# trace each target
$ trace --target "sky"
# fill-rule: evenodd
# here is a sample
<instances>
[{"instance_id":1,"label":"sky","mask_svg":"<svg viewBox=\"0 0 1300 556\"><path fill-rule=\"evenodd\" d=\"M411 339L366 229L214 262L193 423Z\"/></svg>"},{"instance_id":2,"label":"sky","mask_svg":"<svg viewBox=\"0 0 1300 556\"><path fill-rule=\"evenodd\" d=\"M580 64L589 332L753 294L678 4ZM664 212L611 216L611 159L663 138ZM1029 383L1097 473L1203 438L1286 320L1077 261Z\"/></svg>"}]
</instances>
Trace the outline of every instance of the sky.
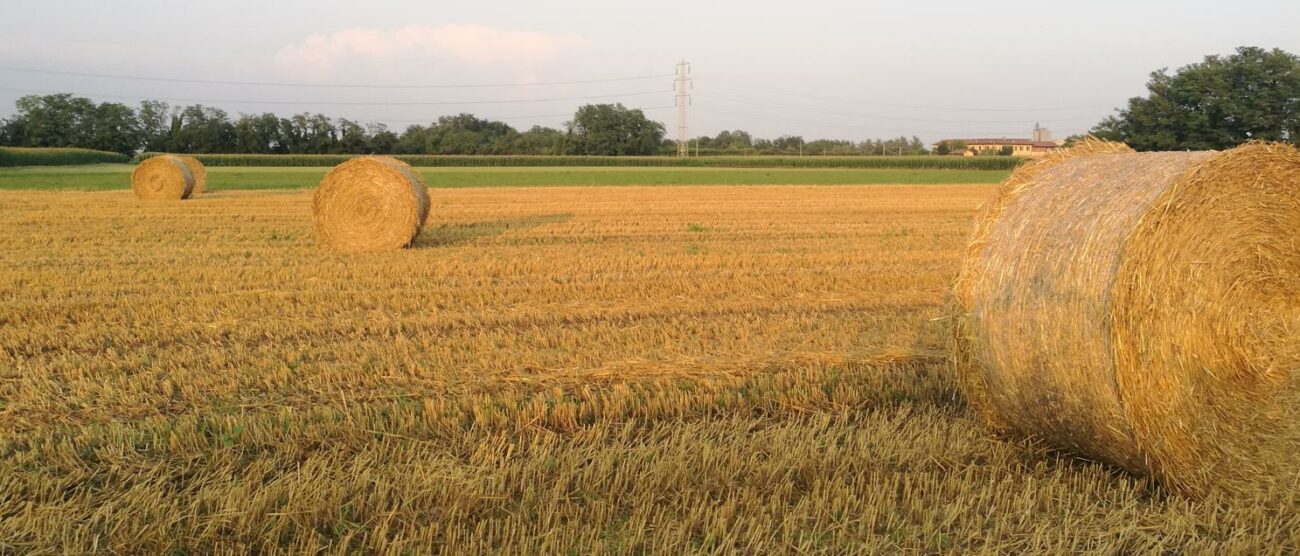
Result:
<instances>
[{"instance_id":1,"label":"sky","mask_svg":"<svg viewBox=\"0 0 1300 556\"><path fill-rule=\"evenodd\" d=\"M550 0L545 2L370 0L282 0L203 2L156 0L12 0L0 20L0 118L13 114L15 99L30 93L69 92L103 101L134 104L143 99L215 106L232 113L315 113L385 124L397 130L461 111L504 121L522 130L537 125L560 127L582 103L618 102L641 109L677 135L672 73L679 59L690 62L692 85L687 121L691 137L740 128L767 139L780 135L857 140L917 135L927 142L958 137L1027 137L1037 122L1060 138L1088 130L1131 97L1143 94L1150 71L1186 65L1246 45L1300 52L1300 0L1088 0L1011 3L958 1L678 1Z\"/></svg>"}]
</instances>

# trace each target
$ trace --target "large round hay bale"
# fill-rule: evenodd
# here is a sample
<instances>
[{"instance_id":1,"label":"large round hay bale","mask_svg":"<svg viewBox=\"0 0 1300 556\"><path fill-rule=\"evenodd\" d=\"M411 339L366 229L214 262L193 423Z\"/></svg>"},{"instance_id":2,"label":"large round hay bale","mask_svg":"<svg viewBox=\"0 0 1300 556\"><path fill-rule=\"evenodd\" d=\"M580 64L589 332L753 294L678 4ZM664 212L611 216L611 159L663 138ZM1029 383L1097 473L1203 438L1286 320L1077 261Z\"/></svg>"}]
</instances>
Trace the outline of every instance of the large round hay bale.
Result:
<instances>
[{"instance_id":1,"label":"large round hay bale","mask_svg":"<svg viewBox=\"0 0 1300 556\"><path fill-rule=\"evenodd\" d=\"M430 204L426 185L407 163L388 157L362 157L352 159L337 166L325 176L315 194L312 207L316 235L327 245L344 252L367 252L399 249L410 245L422 228L427 217Z\"/></svg>"},{"instance_id":2,"label":"large round hay bale","mask_svg":"<svg viewBox=\"0 0 1300 556\"><path fill-rule=\"evenodd\" d=\"M188 198L192 193L195 181L194 175L184 161L178 157L170 155L162 155L149 158L141 162L132 173L131 182L133 191L138 198L144 200L179 200Z\"/></svg>"},{"instance_id":3,"label":"large round hay bale","mask_svg":"<svg viewBox=\"0 0 1300 556\"><path fill-rule=\"evenodd\" d=\"M1057 448L1153 477L1173 489L1190 495L1300 490L1300 151L1288 145L1253 143L1225 152L1135 153L1123 145L1090 141L1080 147L1021 167L1010 177L978 223L954 292L959 311L955 319L953 354L961 386L971 404L993 428L1008 434L1039 437Z\"/></svg>"},{"instance_id":4,"label":"large round hay bale","mask_svg":"<svg viewBox=\"0 0 1300 556\"><path fill-rule=\"evenodd\" d=\"M194 186L191 193L191 197L206 192L206 170L204 165L195 157L180 157L190 170L194 177Z\"/></svg>"}]
</instances>

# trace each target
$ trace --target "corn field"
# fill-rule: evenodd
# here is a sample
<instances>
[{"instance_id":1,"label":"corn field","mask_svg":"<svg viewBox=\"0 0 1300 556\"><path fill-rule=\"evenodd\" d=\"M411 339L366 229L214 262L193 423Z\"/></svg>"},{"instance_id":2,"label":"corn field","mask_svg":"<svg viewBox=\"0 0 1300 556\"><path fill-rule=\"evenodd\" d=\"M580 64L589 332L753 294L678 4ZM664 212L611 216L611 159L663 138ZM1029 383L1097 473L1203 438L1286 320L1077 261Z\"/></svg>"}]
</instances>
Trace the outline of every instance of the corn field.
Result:
<instances>
[{"instance_id":1,"label":"corn field","mask_svg":"<svg viewBox=\"0 0 1300 556\"><path fill-rule=\"evenodd\" d=\"M48 166L111 163L126 163L132 161L129 156L118 153L86 149L72 148L38 148L0 147L0 167L27 166Z\"/></svg>"},{"instance_id":2,"label":"corn field","mask_svg":"<svg viewBox=\"0 0 1300 556\"><path fill-rule=\"evenodd\" d=\"M988 170L1009 170L1024 162L1024 158L1010 157L914 156L725 156L690 157L652 156L567 156L505 155L394 155L394 157L418 167L598 167L606 166L627 167L810 168L915 169ZM297 166L332 167L358 155L272 154L193 154L206 166ZM143 153L137 160L155 156L160 153Z\"/></svg>"}]
</instances>

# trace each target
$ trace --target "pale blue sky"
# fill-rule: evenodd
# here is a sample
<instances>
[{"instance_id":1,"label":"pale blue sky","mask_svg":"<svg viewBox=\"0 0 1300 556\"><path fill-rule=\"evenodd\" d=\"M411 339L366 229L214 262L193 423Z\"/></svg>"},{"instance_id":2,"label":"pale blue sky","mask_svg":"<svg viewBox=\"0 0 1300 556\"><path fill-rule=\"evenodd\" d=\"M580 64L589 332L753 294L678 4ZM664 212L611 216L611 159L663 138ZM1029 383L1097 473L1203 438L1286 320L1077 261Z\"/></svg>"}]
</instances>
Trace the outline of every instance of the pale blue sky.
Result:
<instances>
[{"instance_id":1,"label":"pale blue sky","mask_svg":"<svg viewBox=\"0 0 1300 556\"><path fill-rule=\"evenodd\" d=\"M1300 0L1183 1L963 2L938 0L922 3L859 1L825 2L629 2L570 0L546 2L457 2L302 0L208 2L123 0L29 2L10 0L0 21L0 66L58 71L203 80L322 84L427 85L577 81L670 74L679 57L691 61L695 82L690 135L740 128L768 138L785 133L852 139L916 134L929 141L945 136L1027 136L1035 120L1062 136L1086 130L1130 97L1142 93L1150 70L1184 65L1246 44L1300 53ZM642 108L673 131L671 77L582 84L492 88L408 89L325 88L142 81L0 71L0 118L9 114L22 91L59 91L134 104L137 98L201 100L232 112L315 112L387 123L396 128L462 111L505 120L522 129L535 124L559 126L579 103L616 101Z\"/></svg>"}]
</instances>

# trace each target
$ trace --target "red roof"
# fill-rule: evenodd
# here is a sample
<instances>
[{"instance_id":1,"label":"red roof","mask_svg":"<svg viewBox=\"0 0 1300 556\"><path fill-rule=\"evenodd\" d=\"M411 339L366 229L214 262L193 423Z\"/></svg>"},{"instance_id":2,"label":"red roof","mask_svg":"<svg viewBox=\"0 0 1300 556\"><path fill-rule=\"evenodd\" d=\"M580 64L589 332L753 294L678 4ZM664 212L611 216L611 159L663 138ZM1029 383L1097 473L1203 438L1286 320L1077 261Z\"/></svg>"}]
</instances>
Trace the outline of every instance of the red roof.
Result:
<instances>
[{"instance_id":1,"label":"red roof","mask_svg":"<svg viewBox=\"0 0 1300 556\"><path fill-rule=\"evenodd\" d=\"M952 143L959 142L963 143L967 146L992 145L1022 145L1043 148L1055 148L1059 146L1057 143L1050 141L1035 141L1028 139L1004 138L977 138L973 139L949 139L940 141L944 143Z\"/></svg>"}]
</instances>

